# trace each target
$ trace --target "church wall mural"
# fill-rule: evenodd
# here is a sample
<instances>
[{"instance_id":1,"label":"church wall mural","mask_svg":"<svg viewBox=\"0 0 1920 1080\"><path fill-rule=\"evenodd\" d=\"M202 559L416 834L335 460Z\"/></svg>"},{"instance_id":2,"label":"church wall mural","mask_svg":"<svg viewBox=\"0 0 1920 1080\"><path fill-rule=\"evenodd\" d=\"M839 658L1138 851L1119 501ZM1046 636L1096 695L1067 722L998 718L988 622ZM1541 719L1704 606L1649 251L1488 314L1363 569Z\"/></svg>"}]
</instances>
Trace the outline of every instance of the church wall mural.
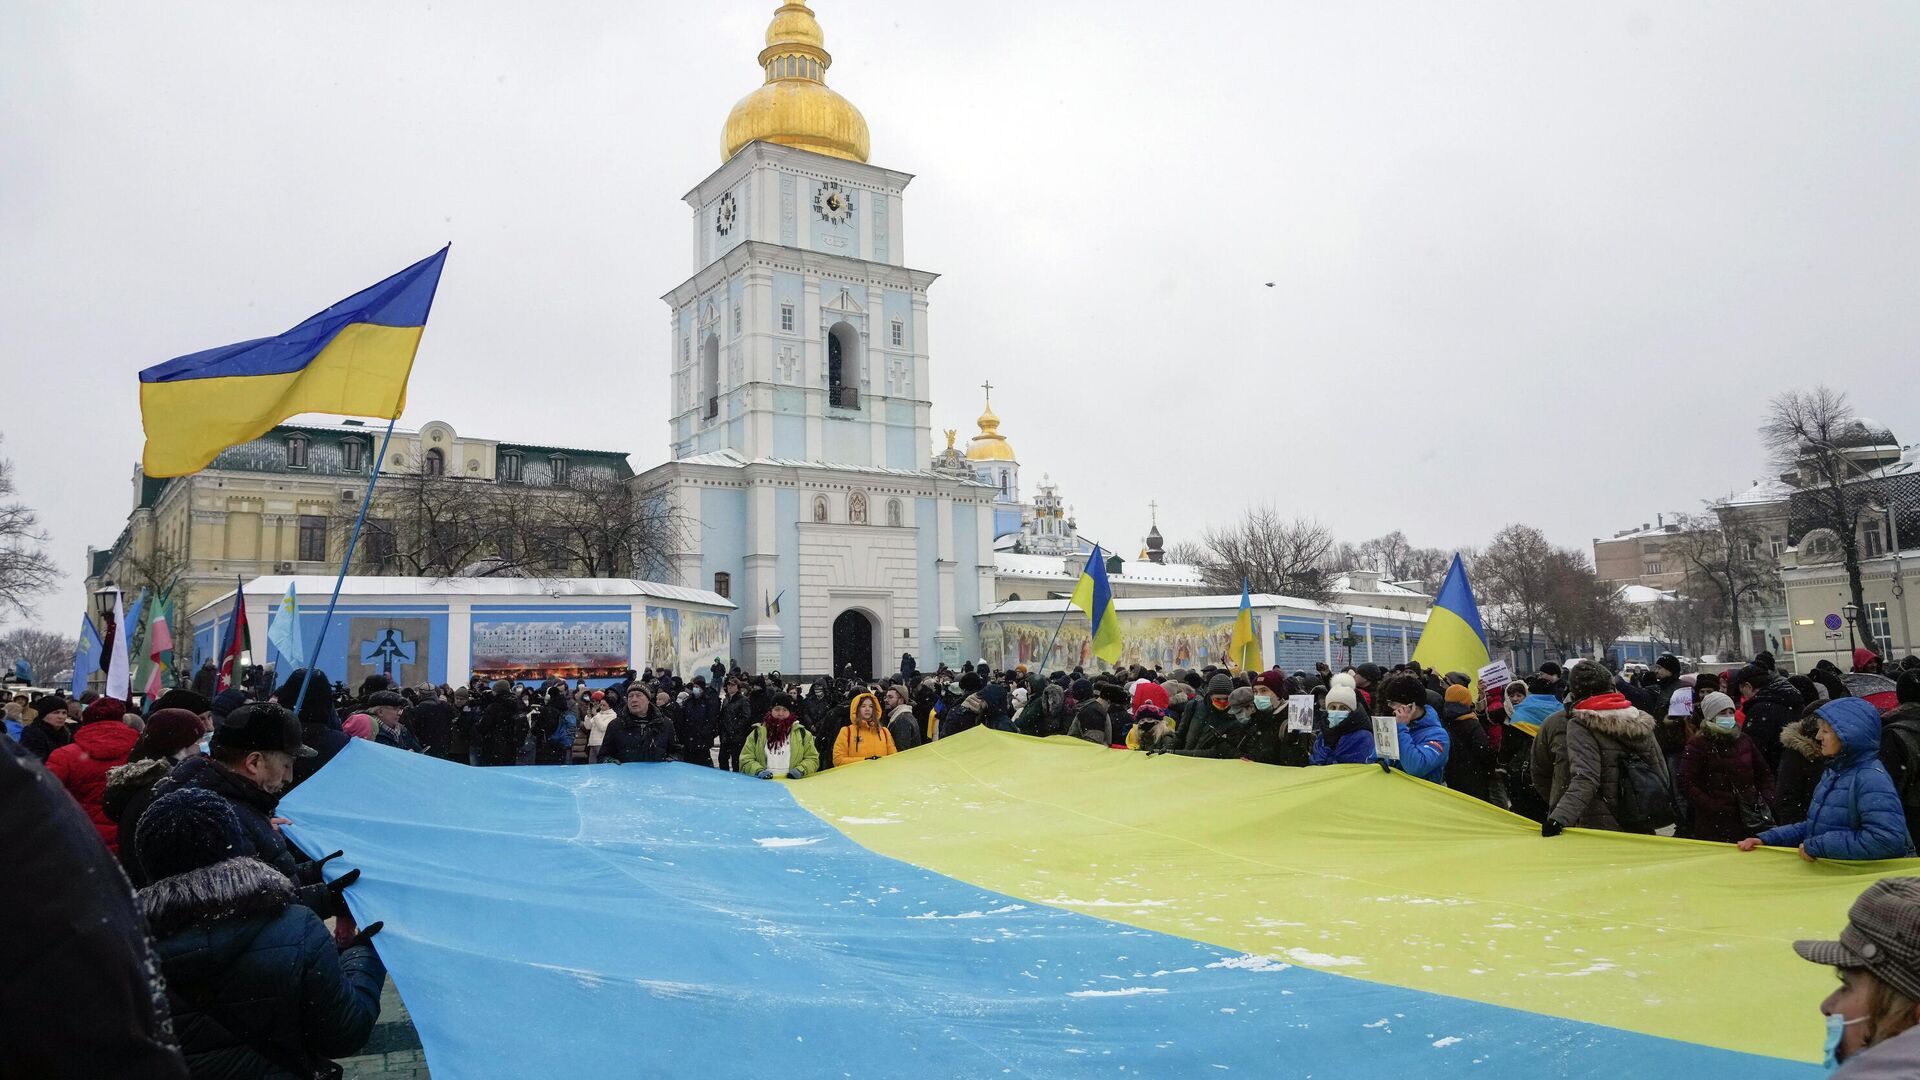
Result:
<instances>
[{"instance_id":1,"label":"church wall mural","mask_svg":"<svg viewBox=\"0 0 1920 1080\"><path fill-rule=\"evenodd\" d=\"M1223 614L1119 615L1123 647L1120 665L1137 664L1165 669L1223 663L1236 615L1230 610ZM1070 670L1078 665L1089 671L1112 669L1091 654L1088 622L1077 610L1060 626L1058 618L1030 620L983 620L980 625L981 652L995 667L1038 666L1058 624L1059 636L1047 665L1048 670ZM1262 618L1254 615L1255 636L1262 633Z\"/></svg>"},{"instance_id":2,"label":"church wall mural","mask_svg":"<svg viewBox=\"0 0 1920 1080\"><path fill-rule=\"evenodd\" d=\"M600 611L542 612L475 614L472 624L470 665L474 673L493 678L524 680L619 677L631 664L631 611L624 606Z\"/></svg>"},{"instance_id":3,"label":"church wall mural","mask_svg":"<svg viewBox=\"0 0 1920 1080\"><path fill-rule=\"evenodd\" d=\"M677 671L679 667L680 639L680 611L676 608L648 605L645 609L645 667L657 670L663 668Z\"/></svg>"}]
</instances>

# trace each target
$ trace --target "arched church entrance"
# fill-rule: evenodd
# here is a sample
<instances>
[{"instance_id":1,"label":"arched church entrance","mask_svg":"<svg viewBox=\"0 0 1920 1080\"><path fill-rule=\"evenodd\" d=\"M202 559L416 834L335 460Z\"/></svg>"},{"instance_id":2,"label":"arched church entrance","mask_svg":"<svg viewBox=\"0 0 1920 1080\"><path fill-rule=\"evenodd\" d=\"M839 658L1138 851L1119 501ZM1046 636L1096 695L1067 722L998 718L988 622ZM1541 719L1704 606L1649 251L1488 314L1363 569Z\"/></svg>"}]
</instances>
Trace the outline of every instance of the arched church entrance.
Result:
<instances>
[{"instance_id":1,"label":"arched church entrance","mask_svg":"<svg viewBox=\"0 0 1920 1080\"><path fill-rule=\"evenodd\" d=\"M835 619L832 629L833 659L833 675L840 676L849 664L860 679L872 679L874 666L874 625L867 613L850 608Z\"/></svg>"}]
</instances>

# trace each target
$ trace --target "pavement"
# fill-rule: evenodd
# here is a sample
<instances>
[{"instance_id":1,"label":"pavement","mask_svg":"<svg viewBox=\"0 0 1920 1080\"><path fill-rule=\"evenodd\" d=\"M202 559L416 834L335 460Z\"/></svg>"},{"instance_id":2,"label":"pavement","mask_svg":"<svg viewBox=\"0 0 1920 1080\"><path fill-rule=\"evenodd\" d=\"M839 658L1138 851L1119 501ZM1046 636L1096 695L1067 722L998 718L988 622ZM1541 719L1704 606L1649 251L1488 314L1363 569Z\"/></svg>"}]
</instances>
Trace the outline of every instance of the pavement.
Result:
<instances>
[{"instance_id":1,"label":"pavement","mask_svg":"<svg viewBox=\"0 0 1920 1080\"><path fill-rule=\"evenodd\" d=\"M347 1080L429 1080L430 1074L422 1052L420 1040L405 1006L390 977L382 988L380 1016L370 1037L358 1055L338 1059Z\"/></svg>"}]
</instances>

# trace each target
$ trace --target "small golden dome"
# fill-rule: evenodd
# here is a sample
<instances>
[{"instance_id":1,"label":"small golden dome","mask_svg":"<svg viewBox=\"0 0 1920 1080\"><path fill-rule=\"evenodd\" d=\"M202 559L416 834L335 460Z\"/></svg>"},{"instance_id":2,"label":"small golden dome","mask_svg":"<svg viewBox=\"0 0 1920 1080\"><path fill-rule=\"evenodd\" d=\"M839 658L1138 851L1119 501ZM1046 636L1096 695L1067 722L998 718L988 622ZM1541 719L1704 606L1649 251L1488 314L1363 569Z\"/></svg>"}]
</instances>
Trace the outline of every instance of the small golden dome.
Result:
<instances>
[{"instance_id":1,"label":"small golden dome","mask_svg":"<svg viewBox=\"0 0 1920 1080\"><path fill-rule=\"evenodd\" d=\"M979 432L970 442L966 457L973 461L1017 461L1015 452L1004 436L998 433L1000 420L990 407L990 399L985 410L978 419Z\"/></svg>"},{"instance_id":2,"label":"small golden dome","mask_svg":"<svg viewBox=\"0 0 1920 1080\"><path fill-rule=\"evenodd\" d=\"M866 122L859 110L824 83L824 73L833 60L825 49L822 30L804 0L789 0L776 10L766 34L766 47L758 56L766 76L765 84L739 101L729 114L722 136L723 163L752 141L767 141L861 163L867 161L871 143Z\"/></svg>"}]
</instances>

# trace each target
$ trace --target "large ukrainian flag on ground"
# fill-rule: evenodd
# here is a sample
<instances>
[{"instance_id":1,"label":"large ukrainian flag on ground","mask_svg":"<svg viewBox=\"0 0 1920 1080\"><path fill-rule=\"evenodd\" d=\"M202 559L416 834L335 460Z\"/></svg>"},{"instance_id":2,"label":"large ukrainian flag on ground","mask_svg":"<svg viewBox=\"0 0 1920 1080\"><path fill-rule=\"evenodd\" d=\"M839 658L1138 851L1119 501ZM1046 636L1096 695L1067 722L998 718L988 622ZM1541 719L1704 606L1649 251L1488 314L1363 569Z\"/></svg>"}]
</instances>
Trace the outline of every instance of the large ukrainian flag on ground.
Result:
<instances>
[{"instance_id":1,"label":"large ukrainian flag on ground","mask_svg":"<svg viewBox=\"0 0 1920 1080\"><path fill-rule=\"evenodd\" d=\"M1418 644L1411 659L1425 667L1444 672L1458 671L1477 678L1478 671L1490 662L1482 621L1462 561L1457 552L1432 608Z\"/></svg>"},{"instance_id":2,"label":"large ukrainian flag on ground","mask_svg":"<svg viewBox=\"0 0 1920 1080\"><path fill-rule=\"evenodd\" d=\"M278 336L247 341L173 359L140 372L142 417L147 438L142 467L149 477L179 476L204 468L225 448L252 440L291 416L311 412L396 419L404 408L406 384L447 253L447 248L337 303Z\"/></svg>"}]
</instances>

